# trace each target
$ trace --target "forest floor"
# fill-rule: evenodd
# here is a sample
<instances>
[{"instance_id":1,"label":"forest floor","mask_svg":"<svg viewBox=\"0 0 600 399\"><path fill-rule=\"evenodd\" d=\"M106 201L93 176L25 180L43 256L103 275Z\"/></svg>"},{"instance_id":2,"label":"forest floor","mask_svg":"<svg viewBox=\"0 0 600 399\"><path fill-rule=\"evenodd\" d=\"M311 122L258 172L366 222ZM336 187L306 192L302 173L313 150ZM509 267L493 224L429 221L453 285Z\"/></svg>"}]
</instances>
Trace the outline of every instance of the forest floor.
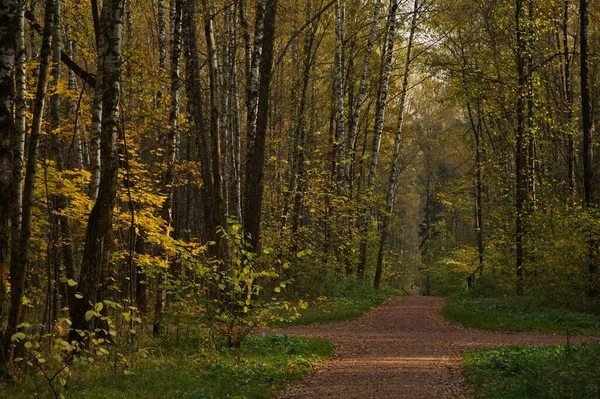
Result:
<instances>
[{"instance_id":1,"label":"forest floor","mask_svg":"<svg viewBox=\"0 0 600 399\"><path fill-rule=\"evenodd\" d=\"M468 397L469 388L462 374L460 363L460 355L469 351L508 345L529 345L566 343L566 336L539 335L524 333L502 333L470 329L451 324L442 317L441 310L446 302L444 298L419 296L413 291L409 297L393 297L381 306L373 309L359 319L351 321L284 328L277 330L277 333L330 340L336 346L333 359L317 367L307 379L292 385L280 395L280 399L340 398L346 399L387 398L399 399L404 398L446 398L459 399ZM570 342L575 343L581 339L571 337Z\"/></svg>"}]
</instances>

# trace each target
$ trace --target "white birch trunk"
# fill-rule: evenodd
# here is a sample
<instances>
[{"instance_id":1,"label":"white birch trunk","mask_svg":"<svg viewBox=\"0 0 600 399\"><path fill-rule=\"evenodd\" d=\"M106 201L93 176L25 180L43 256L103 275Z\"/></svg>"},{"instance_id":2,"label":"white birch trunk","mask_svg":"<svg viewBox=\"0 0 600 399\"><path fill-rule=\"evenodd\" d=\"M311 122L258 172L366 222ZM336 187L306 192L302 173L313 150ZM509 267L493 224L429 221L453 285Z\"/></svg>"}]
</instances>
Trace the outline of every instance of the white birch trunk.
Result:
<instances>
[{"instance_id":1,"label":"white birch trunk","mask_svg":"<svg viewBox=\"0 0 600 399\"><path fill-rule=\"evenodd\" d=\"M376 0L374 8L373 17L371 23L369 36L365 51L365 57L363 63L361 78L356 99L352 107L348 123L348 151L351 155L355 152L356 144L356 136L359 124L359 119L364 99L366 88L366 84L368 72L372 51L376 37L377 29L377 24L381 7L381 0ZM350 176L351 163L347 163L346 168L346 172L347 176Z\"/></svg>"},{"instance_id":2,"label":"white birch trunk","mask_svg":"<svg viewBox=\"0 0 600 399\"><path fill-rule=\"evenodd\" d=\"M417 20L419 8L419 0L415 0L412 14L405 64L402 88L398 113L398 120L394 145L394 150L391 163L387 189L385 210L382 219L382 228L379 242L379 246L374 283L375 288L379 288L381 278L383 269L383 256L388 233L388 229L397 191L398 179L401 171L399 162L402 139L402 131L405 107L412 57L412 51L414 36L417 26Z\"/></svg>"},{"instance_id":3,"label":"white birch trunk","mask_svg":"<svg viewBox=\"0 0 600 399\"><path fill-rule=\"evenodd\" d=\"M384 66L376 110L373 139L369 166L370 164L367 186L368 191L372 190L375 182L376 173L382 136L389 83L389 77L392 65L396 28L396 14L398 7L398 0L393 0L389 13L387 31L388 29L387 37Z\"/></svg>"},{"instance_id":4,"label":"white birch trunk","mask_svg":"<svg viewBox=\"0 0 600 399\"><path fill-rule=\"evenodd\" d=\"M344 100L343 51L343 16L341 0L337 0L335 7L335 21L336 39L334 65L335 85L336 107L336 121L335 142L337 157L336 177L339 184L346 185L345 170L345 160L346 162L345 145L344 108L345 108Z\"/></svg>"}]
</instances>

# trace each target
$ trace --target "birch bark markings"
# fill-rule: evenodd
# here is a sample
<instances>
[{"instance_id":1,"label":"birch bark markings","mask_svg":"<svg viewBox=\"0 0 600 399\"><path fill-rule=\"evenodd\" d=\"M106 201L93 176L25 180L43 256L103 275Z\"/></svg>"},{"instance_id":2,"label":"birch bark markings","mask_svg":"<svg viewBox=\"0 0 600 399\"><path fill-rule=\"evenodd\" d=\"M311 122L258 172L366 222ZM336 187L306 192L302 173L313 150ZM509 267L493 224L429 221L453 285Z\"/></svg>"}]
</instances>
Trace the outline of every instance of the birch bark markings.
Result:
<instances>
[{"instance_id":1,"label":"birch bark markings","mask_svg":"<svg viewBox=\"0 0 600 399\"><path fill-rule=\"evenodd\" d=\"M392 62L396 28L396 16L398 5L398 0L393 0L389 10L388 19L386 28L387 34L384 57L384 63L375 112L374 128L373 139L371 149L371 155L369 161L369 172L367 182L367 192L370 196L374 187L382 135L385 112L387 101L388 88ZM368 248L367 236L370 208L362 215L360 225L361 223L362 236L359 251L359 264L357 268L357 274L359 278L363 278L366 266L367 259L367 246Z\"/></svg>"},{"instance_id":2,"label":"birch bark markings","mask_svg":"<svg viewBox=\"0 0 600 399\"><path fill-rule=\"evenodd\" d=\"M370 60L377 33L377 25L379 18L379 14L381 7L381 0L376 0L374 8L373 15L370 26L370 31L368 40L365 51L365 57L363 63L361 77L357 95L353 105L351 105L351 109L350 116L348 120L348 151L354 160L354 153L356 146L356 139L359 123L360 114L364 100L367 79ZM347 176L351 176L351 171L350 171L352 163L347 163L346 172L345 172Z\"/></svg>"},{"instance_id":3,"label":"birch bark markings","mask_svg":"<svg viewBox=\"0 0 600 399\"><path fill-rule=\"evenodd\" d=\"M334 74L335 78L334 89L336 101L336 119L335 142L337 158L336 179L340 189L347 188L346 169L345 164L346 160L345 143L345 128L344 124L345 102L343 53L344 49L343 26L344 22L342 8L342 0L338 0L335 5L335 29L336 35L334 65Z\"/></svg>"},{"instance_id":4,"label":"birch bark markings","mask_svg":"<svg viewBox=\"0 0 600 399\"><path fill-rule=\"evenodd\" d=\"M45 6L44 29L40 53L40 62L36 92L33 108L32 124L29 142L29 148L23 190L23 197L22 216L19 239L19 248L14 259L11 259L11 306L7 324L7 336L9 337L17 331L17 326L21 320L25 282L28 266L28 254L31 235L31 227L33 204L33 196L37 167L37 161L38 149L41 132L50 63L52 34L54 21L55 5L54 0L47 0ZM12 347L7 350L9 359L12 355ZM11 346L10 342L6 343Z\"/></svg>"},{"instance_id":5,"label":"birch bark markings","mask_svg":"<svg viewBox=\"0 0 600 399\"><path fill-rule=\"evenodd\" d=\"M370 165L367 186L367 190L371 191L374 186L381 142L384 120L389 84L389 78L391 70L396 30L398 0L392 0L388 16L387 31L387 38L385 54L385 58L378 99L377 98L376 112L374 126L374 131L370 161Z\"/></svg>"},{"instance_id":6,"label":"birch bark markings","mask_svg":"<svg viewBox=\"0 0 600 399\"><path fill-rule=\"evenodd\" d=\"M382 216L382 225L377 259L376 270L374 278L374 288L379 289L383 268L383 261L385 246L387 239L390 221L396 197L398 180L400 173L400 153L402 141L402 131L407 92L409 88L408 84L412 59L412 52L414 37L417 26L417 19L420 6L419 0L415 0L414 3L406 54L404 73L398 113L398 120L394 144L394 150L391 163L387 189L385 210Z\"/></svg>"},{"instance_id":7,"label":"birch bark markings","mask_svg":"<svg viewBox=\"0 0 600 399\"><path fill-rule=\"evenodd\" d=\"M165 199L162 205L162 214L165 224L165 235L168 239L171 235L173 220L174 188L175 178L175 166L177 155L177 146L179 129L178 125L179 107L180 72L179 65L181 53L182 7L182 0L173 0L171 16L171 38L170 42L171 50L170 79L170 101L169 122L166 135L167 142L165 159L166 165L163 190L165 195ZM163 316L167 298L166 285L168 275L166 271L157 275L154 310L153 335L158 336L162 333L163 325ZM166 53L166 49L161 51L161 56ZM140 288L144 290L140 284Z\"/></svg>"},{"instance_id":8,"label":"birch bark markings","mask_svg":"<svg viewBox=\"0 0 600 399\"><path fill-rule=\"evenodd\" d=\"M0 3L0 193L10 193L12 181L13 165L13 147L16 141L17 131L15 126L13 110L14 103L13 77L16 55L19 13L19 0L7 0ZM0 294L5 295L5 280L7 268L8 237L8 225L10 214L10 206L11 200L8 195L0 195ZM7 348L10 341L10 335L6 336L3 329L3 325L0 325L0 372L0 378L5 378L8 374L5 352L4 348ZM4 320L4 313L2 307L2 301L0 301L0 321Z\"/></svg>"},{"instance_id":9,"label":"birch bark markings","mask_svg":"<svg viewBox=\"0 0 600 399\"><path fill-rule=\"evenodd\" d=\"M82 340L77 330L92 330L94 324L94 320L86 320L85 314L97 300L102 281L101 277L103 268L108 264L110 251L110 237L114 204L116 200L116 194L118 170L117 143L119 123L119 102L122 56L122 45L124 6L124 0L105 0L102 6L99 47L98 70L102 77L101 85L97 87L102 93L101 146L101 159L102 167L97 198L89 216L86 231L78 289L81 297L76 300L75 305L71 310L72 330L69 340Z\"/></svg>"}]
</instances>

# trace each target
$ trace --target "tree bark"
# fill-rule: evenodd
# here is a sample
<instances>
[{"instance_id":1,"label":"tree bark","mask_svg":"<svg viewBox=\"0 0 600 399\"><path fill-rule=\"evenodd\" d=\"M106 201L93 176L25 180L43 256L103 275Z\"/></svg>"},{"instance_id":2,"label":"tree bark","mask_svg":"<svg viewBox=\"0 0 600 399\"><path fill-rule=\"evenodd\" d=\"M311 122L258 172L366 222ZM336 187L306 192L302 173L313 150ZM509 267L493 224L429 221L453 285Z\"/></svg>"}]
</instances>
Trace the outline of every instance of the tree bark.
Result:
<instances>
[{"instance_id":1,"label":"tree bark","mask_svg":"<svg viewBox=\"0 0 600 399\"><path fill-rule=\"evenodd\" d=\"M360 114L364 100L364 96L366 91L366 84L371 56L376 37L379 14L381 7L381 0L376 0L372 17L369 36L366 47L361 76L357 95L351 109L350 116L348 120L348 150L351 155L352 162L347 163L346 173L349 179L351 179L351 170L354 159L354 155L356 144L356 139L359 123Z\"/></svg>"},{"instance_id":2,"label":"tree bark","mask_svg":"<svg viewBox=\"0 0 600 399\"><path fill-rule=\"evenodd\" d=\"M260 79L256 134L253 140L249 137L248 141L246 169L246 179L244 193L244 207L243 212L245 233L250 234L250 244L253 251L258 251L260 228L262 199L264 188L264 182L265 144L268 126L270 85L272 73L273 51L275 36L275 23L278 0L265 0L265 14L263 27L260 66Z\"/></svg>"},{"instance_id":3,"label":"tree bark","mask_svg":"<svg viewBox=\"0 0 600 399\"><path fill-rule=\"evenodd\" d=\"M102 283L101 275L104 268L108 266L111 243L111 234L113 210L116 199L118 168L117 143L119 128L119 105L124 7L124 0L105 0L103 4L100 23L100 32L98 66L101 84L99 88L102 93L101 150L101 162L102 166L97 198L89 216L82 257L82 263L78 286L79 297L76 301L71 313L72 325L70 340L81 340L82 336L77 331L93 331L95 320L86 320L86 313L99 299L99 293Z\"/></svg>"},{"instance_id":4,"label":"tree bark","mask_svg":"<svg viewBox=\"0 0 600 399\"><path fill-rule=\"evenodd\" d=\"M216 48L213 24L213 17L207 0L202 0L203 3L205 36L207 45L208 53L209 86L210 96L210 138L212 177L213 185L212 200L214 209L212 215L205 215L213 219L210 224L214 231L218 226L225 227L226 223L223 204L223 181L221 173L221 145L219 119L218 70ZM211 245L209 250L217 259L221 259L222 245L222 241L220 235L213 231L213 237L214 245Z\"/></svg>"},{"instance_id":5,"label":"tree bark","mask_svg":"<svg viewBox=\"0 0 600 399\"><path fill-rule=\"evenodd\" d=\"M386 201L385 210L382 216L382 227L379 244L375 276L374 277L374 288L379 289L383 270L383 261L389 226L396 197L398 181L400 173L400 153L402 141L402 132L404 117L404 113L409 80L411 61L412 63L412 50L415 32L417 27L417 20L419 9L419 0L415 0L413 10L406 53L406 57L402 87L398 112L398 120L394 145L394 150L390 167L386 196Z\"/></svg>"},{"instance_id":6,"label":"tree bark","mask_svg":"<svg viewBox=\"0 0 600 399\"><path fill-rule=\"evenodd\" d=\"M593 151L592 130L593 126L592 103L590 91L589 52L589 19L588 0L580 0L580 72L581 94L581 105L583 144L583 172L584 206L587 210L595 207L594 188ZM588 259L588 268L589 278L588 297L597 297L599 292L599 286L597 258L596 252L598 239L592 236L588 243L589 250Z\"/></svg>"},{"instance_id":7,"label":"tree bark","mask_svg":"<svg viewBox=\"0 0 600 399\"><path fill-rule=\"evenodd\" d=\"M17 331L17 326L21 321L24 290L28 267L28 256L31 233L31 228L33 201L33 195L36 177L38 148L42 127L43 112L47 88L48 74L50 65L52 33L54 21L55 5L54 0L47 0L45 9L44 26L44 33L40 53L40 62L36 92L33 109L32 123L25 177L23 187L23 203L19 242L19 248L14 259L11 259L11 306L7 326L7 333L9 337ZM12 353L12 344L7 352L10 360Z\"/></svg>"},{"instance_id":8,"label":"tree bark","mask_svg":"<svg viewBox=\"0 0 600 399\"><path fill-rule=\"evenodd\" d=\"M384 56L384 64L376 107L375 116L374 131L371 154L369 164L369 173L367 181L367 192L370 196L374 187L383 127L389 82L389 78L393 56L396 28L396 14L398 6L398 0L393 0L389 12L387 26L387 33L386 50ZM368 243L367 240L367 229L371 210L365 210L360 220L360 227L362 234L359 251L359 263L357 269L357 274L359 278L364 277L366 267Z\"/></svg>"},{"instance_id":9,"label":"tree bark","mask_svg":"<svg viewBox=\"0 0 600 399\"><path fill-rule=\"evenodd\" d=\"M14 149L17 139L18 133L15 123L13 109L15 100L13 87L14 81L14 71L19 27L20 9L18 0L7 0L0 3L0 193L11 193L12 183ZM5 295L5 281L7 266L9 234L8 233L11 198L7 195L0 195L0 294ZM10 341L10 335L5 336L2 323L4 313L2 307L2 301L0 301L0 345L0 381L9 377L4 347L8 348Z\"/></svg>"},{"instance_id":10,"label":"tree bark","mask_svg":"<svg viewBox=\"0 0 600 399\"><path fill-rule=\"evenodd\" d=\"M336 178L338 187L343 193L347 183L345 173L345 164L346 160L345 143L345 123L344 116L345 112L344 85L344 67L343 63L344 41L344 30L343 26L344 22L342 10L342 0L338 0L335 5L335 29L336 35L334 65L335 86L336 110L336 129L335 134L336 160L337 164L336 173Z\"/></svg>"}]
</instances>

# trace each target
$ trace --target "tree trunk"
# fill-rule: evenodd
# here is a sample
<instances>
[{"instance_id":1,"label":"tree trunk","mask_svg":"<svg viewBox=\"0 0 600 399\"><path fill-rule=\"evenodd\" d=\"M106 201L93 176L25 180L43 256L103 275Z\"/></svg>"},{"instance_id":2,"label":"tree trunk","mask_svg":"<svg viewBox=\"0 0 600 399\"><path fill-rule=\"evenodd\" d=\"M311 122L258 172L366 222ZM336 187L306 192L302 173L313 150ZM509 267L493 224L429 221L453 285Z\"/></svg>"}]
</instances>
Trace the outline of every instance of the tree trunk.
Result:
<instances>
[{"instance_id":1,"label":"tree trunk","mask_svg":"<svg viewBox=\"0 0 600 399\"><path fill-rule=\"evenodd\" d=\"M254 147L254 142L256 138L258 104L259 100L260 70L264 37L265 0L258 0L257 4L255 20L255 31L253 48L251 52L251 56L250 63L246 78L247 90L246 106L247 108L247 149ZM244 26L245 18L245 12L242 20L242 27L247 26L247 22ZM248 30L245 30L244 36L245 38ZM243 10L243 4L241 4L241 13ZM248 52L248 44L246 43L247 48L246 52Z\"/></svg>"},{"instance_id":2,"label":"tree trunk","mask_svg":"<svg viewBox=\"0 0 600 399\"><path fill-rule=\"evenodd\" d=\"M162 214L165 224L165 237L170 237L173 224L173 203L175 176L175 166L177 155L179 103L180 73L179 65L181 52L181 46L182 0L173 0L174 10L171 14L171 33L170 100L169 125L166 139L166 167L163 186L165 197L162 207ZM156 290L154 312L153 335L158 336L162 333L164 313L166 302L166 286L168 275L167 271L158 273L156 280ZM141 292L138 296L140 300L138 302L145 305L145 295ZM136 291L146 291L142 284L137 284ZM166 38L165 41L165 49L160 51L162 57L163 51L166 59ZM144 246L141 242L137 249L141 250ZM169 261L167 254L167 265Z\"/></svg>"},{"instance_id":3,"label":"tree trunk","mask_svg":"<svg viewBox=\"0 0 600 399\"><path fill-rule=\"evenodd\" d=\"M380 237L375 276L374 277L374 288L379 289L383 268L383 261L386 241L387 241L388 230L396 196L398 180L400 173L400 154L402 139L402 130L404 118L404 114L410 71L410 67L412 59L412 49L414 37L417 25L417 19L419 8L419 0L415 0L414 3L406 54L404 73L398 113L398 120L393 153L388 181L385 210L382 216L382 228Z\"/></svg>"},{"instance_id":4,"label":"tree trunk","mask_svg":"<svg viewBox=\"0 0 600 399\"><path fill-rule=\"evenodd\" d=\"M218 259L221 259L222 245L222 240L219 234L214 231L218 226L225 227L226 223L223 204L223 182L221 174L221 145L219 119L218 70L216 48L213 23L212 11L208 4L207 0L202 0L204 11L204 21L205 35L208 52L209 85L210 97L210 140L213 189L212 195L213 211L212 215L206 215L212 219L211 224L214 244L210 246L209 252Z\"/></svg>"},{"instance_id":5,"label":"tree trunk","mask_svg":"<svg viewBox=\"0 0 600 399\"><path fill-rule=\"evenodd\" d=\"M573 119L573 94L571 78L571 59L568 40L569 0L565 0L563 7L562 32L562 55L564 68L562 72L563 86L564 116L565 120L564 125L566 130L567 152L567 165L568 173L567 178L569 190L570 201L572 204L575 199L576 190L575 177L575 162L576 158L574 144Z\"/></svg>"},{"instance_id":6,"label":"tree trunk","mask_svg":"<svg viewBox=\"0 0 600 399\"><path fill-rule=\"evenodd\" d=\"M13 88L17 43L19 32L19 19L21 15L19 1L15 0L5 0L0 5L0 193L8 193L12 192L12 183L14 149L16 145L18 133L14 120L13 109L15 101ZM0 195L0 294L5 295L5 280L6 274L9 236L8 231L10 214L11 200L10 195ZM4 347L8 347L10 343L10 335L5 335L3 328L4 312L0 301L0 357L0 381L9 377Z\"/></svg>"},{"instance_id":7,"label":"tree trunk","mask_svg":"<svg viewBox=\"0 0 600 399\"><path fill-rule=\"evenodd\" d=\"M198 56L198 48L194 16L196 11L196 5L194 0L186 0L183 12L183 30L184 54L186 62L186 76L185 81L189 112L191 116L193 133L198 138L201 172L203 185L202 190L202 201L205 215L203 237L207 241L216 241L217 237L216 230L216 225L213 225L215 211L214 196L214 187L212 167L210 135L206 128L206 123L203 113L202 89L200 83L200 64Z\"/></svg>"},{"instance_id":8,"label":"tree trunk","mask_svg":"<svg viewBox=\"0 0 600 399\"><path fill-rule=\"evenodd\" d=\"M265 144L268 124L270 84L272 74L273 52L275 37L275 23L278 0L265 0L265 14L262 34L263 38L261 50L259 100L258 105L256 134L253 140L249 137L248 142L246 169L246 179L244 193L244 208L243 212L245 232L251 235L250 244L254 251L258 251L260 229L261 211L264 183L263 179L265 159Z\"/></svg>"},{"instance_id":9,"label":"tree trunk","mask_svg":"<svg viewBox=\"0 0 600 399\"><path fill-rule=\"evenodd\" d=\"M357 95L351 109L350 116L348 120L348 150L351 155L352 161L347 163L346 173L349 179L351 179L351 171L354 160L354 155L356 144L356 137L358 129L360 113L363 105L369 66L373 47L375 42L380 9L381 9L381 0L376 0L372 19L371 23L369 36L365 51L365 57L363 63L362 72Z\"/></svg>"},{"instance_id":10,"label":"tree trunk","mask_svg":"<svg viewBox=\"0 0 600 399\"><path fill-rule=\"evenodd\" d=\"M516 172L516 199L515 203L516 211L516 228L515 232L516 254L516 277L517 281L516 290L518 295L523 295L524 291L524 279L523 272L525 256L524 245L524 241L526 234L526 216L529 186L528 184L527 157L528 146L526 134L526 127L525 102L527 86L527 77L525 68L526 60L526 39L524 36L525 31L522 25L523 15L523 0L516 0L515 19L517 45L516 54L516 63L518 79L516 107L517 115L516 140L516 152L515 156Z\"/></svg>"},{"instance_id":11,"label":"tree trunk","mask_svg":"<svg viewBox=\"0 0 600 399\"><path fill-rule=\"evenodd\" d=\"M124 0L105 0L102 7L100 31L98 66L100 89L102 93L101 147L101 162L102 166L97 198L89 216L83 249L81 270L77 288L80 296L76 301L71 313L72 329L69 339L81 341L82 337L77 331L93 331L95 321L86 319L86 313L99 299L99 294L102 283L101 276L104 268L108 266L111 243L111 233L113 210L116 199L118 168L117 143L119 128L119 104L121 69L121 61L124 8Z\"/></svg>"},{"instance_id":12,"label":"tree trunk","mask_svg":"<svg viewBox=\"0 0 600 399\"><path fill-rule=\"evenodd\" d=\"M345 192L344 188L347 182L345 174L345 164L346 160L345 145L345 126L344 115L345 111L344 86L344 67L343 63L344 41L344 28L343 26L344 22L342 10L342 0L338 0L335 5L335 27L336 35L334 65L336 109L336 129L335 134L336 160L337 164L336 173L336 177L338 188Z\"/></svg>"},{"instance_id":13,"label":"tree trunk","mask_svg":"<svg viewBox=\"0 0 600 399\"><path fill-rule=\"evenodd\" d=\"M304 43L304 60L301 81L301 89L297 117L296 128L294 134L294 146L292 149L293 154L292 175L292 180L296 183L291 186L290 195L294 196L294 204L292 214L291 232L292 234L292 246L291 253L295 254L298 250L299 237L297 235L299 229L304 195L307 185L305 173L306 130L306 119L307 97L308 86L310 78L310 73L313 66L313 47L316 31L318 27L318 19L306 36ZM310 2L307 6L306 19L310 19Z\"/></svg>"},{"instance_id":14,"label":"tree trunk","mask_svg":"<svg viewBox=\"0 0 600 399\"><path fill-rule=\"evenodd\" d=\"M593 123L592 106L590 91L589 54L588 36L589 24L588 0L580 0L580 68L582 122L583 144L583 165L584 207L590 209L595 207L594 188L592 127ZM597 257L596 254L597 238L591 237L588 244L589 248L588 263L589 282L588 297L594 297L598 296L599 289Z\"/></svg>"},{"instance_id":15,"label":"tree trunk","mask_svg":"<svg viewBox=\"0 0 600 399\"><path fill-rule=\"evenodd\" d=\"M21 322L22 314L23 297L28 266L28 256L31 233L31 228L33 201L33 196L37 167L37 159L39 142L42 128L42 123L51 53L51 41L54 21L55 5L54 0L47 0L45 9L44 30L40 54L40 62L36 92L34 103L31 132L29 142L29 147L23 191L23 200L22 217L19 241L19 248L15 258L11 260L11 306L7 326L7 336L9 337L17 331L17 325ZM12 353L12 348L7 351L10 359Z\"/></svg>"},{"instance_id":16,"label":"tree trunk","mask_svg":"<svg viewBox=\"0 0 600 399\"><path fill-rule=\"evenodd\" d=\"M389 12L387 26L387 36L384 66L377 101L374 126L374 133L372 145L372 149L369 164L369 173L367 183L367 192L370 197L374 186L384 121L385 112L391 68L395 38L396 28L396 14L398 6L398 0L393 0ZM367 233L370 215L369 214L371 210L365 210L360 220L360 229L362 233L359 252L359 264L357 270L357 274L359 278L363 278L366 267L367 249L368 244L367 239Z\"/></svg>"}]
</instances>

